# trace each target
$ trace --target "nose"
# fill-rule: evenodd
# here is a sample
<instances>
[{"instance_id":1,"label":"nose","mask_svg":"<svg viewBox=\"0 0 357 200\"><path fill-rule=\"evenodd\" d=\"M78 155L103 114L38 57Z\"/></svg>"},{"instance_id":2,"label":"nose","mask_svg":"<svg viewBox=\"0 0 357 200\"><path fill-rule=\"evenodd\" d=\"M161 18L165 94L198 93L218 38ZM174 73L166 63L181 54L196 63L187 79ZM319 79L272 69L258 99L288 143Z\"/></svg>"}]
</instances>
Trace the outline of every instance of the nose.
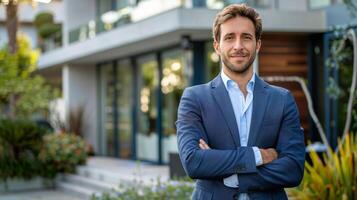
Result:
<instances>
[{"instance_id":1,"label":"nose","mask_svg":"<svg viewBox=\"0 0 357 200\"><path fill-rule=\"evenodd\" d=\"M236 39L236 40L234 44L234 50L239 50L243 49L243 47L242 40L240 39Z\"/></svg>"}]
</instances>

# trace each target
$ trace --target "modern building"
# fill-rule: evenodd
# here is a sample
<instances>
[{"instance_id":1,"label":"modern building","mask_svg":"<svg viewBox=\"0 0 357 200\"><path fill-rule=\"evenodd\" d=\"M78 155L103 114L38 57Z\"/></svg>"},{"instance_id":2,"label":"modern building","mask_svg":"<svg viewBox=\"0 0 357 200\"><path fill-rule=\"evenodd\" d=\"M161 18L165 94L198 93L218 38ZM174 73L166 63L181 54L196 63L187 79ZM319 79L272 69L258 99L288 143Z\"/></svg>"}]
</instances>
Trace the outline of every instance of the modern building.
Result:
<instances>
[{"instance_id":1,"label":"modern building","mask_svg":"<svg viewBox=\"0 0 357 200\"><path fill-rule=\"evenodd\" d=\"M218 10L229 3L244 2L256 8L261 14L263 21L262 49L254 64L255 70L260 76L300 76L307 80L314 99L319 117L325 120L327 115L324 108L326 96L320 88L324 88L326 81L323 61L326 57L327 46L325 39L331 25L346 24L346 19L350 20L347 9L337 0L216 0L89 0L75 1L63 0L64 19L63 24L63 47L44 53L40 58L39 64L40 72L51 80L61 77L63 96L67 114L83 105L85 115L84 119L83 136L94 146L95 154L130 159L137 159L167 164L169 152L177 152L175 124L179 100L184 88L188 86L208 82L220 72L219 59L212 47L211 29L213 20ZM316 137L312 122L308 116L306 100L300 86L294 83L274 83L288 88L293 92L298 104L306 136L310 138ZM328 123L324 123L325 127L330 128Z\"/></svg>"}]
</instances>

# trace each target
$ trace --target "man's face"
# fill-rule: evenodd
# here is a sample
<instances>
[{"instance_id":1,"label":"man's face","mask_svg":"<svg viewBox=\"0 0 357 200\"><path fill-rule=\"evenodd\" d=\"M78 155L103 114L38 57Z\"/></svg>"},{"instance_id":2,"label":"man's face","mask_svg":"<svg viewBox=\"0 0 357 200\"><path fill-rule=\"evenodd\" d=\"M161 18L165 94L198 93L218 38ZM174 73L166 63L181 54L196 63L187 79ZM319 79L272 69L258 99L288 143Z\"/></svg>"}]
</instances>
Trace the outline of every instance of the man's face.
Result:
<instances>
[{"instance_id":1,"label":"man's face","mask_svg":"<svg viewBox=\"0 0 357 200\"><path fill-rule=\"evenodd\" d=\"M245 17L238 16L228 20L221 25L221 32L219 40L214 42L214 46L216 53L220 55L222 61L223 67L232 72L237 74L245 74L249 69L252 70L252 64L254 61L256 53L259 51L261 44L260 40L257 41L255 37L255 28L253 22L249 19Z\"/></svg>"}]
</instances>

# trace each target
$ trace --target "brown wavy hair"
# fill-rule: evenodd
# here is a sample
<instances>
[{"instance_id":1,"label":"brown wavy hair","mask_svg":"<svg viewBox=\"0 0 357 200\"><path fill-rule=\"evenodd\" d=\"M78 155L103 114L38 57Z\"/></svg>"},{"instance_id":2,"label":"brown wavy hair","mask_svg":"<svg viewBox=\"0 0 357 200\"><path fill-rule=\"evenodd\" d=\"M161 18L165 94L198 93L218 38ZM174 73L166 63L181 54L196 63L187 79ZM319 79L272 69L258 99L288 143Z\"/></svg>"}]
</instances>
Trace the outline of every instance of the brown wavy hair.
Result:
<instances>
[{"instance_id":1,"label":"brown wavy hair","mask_svg":"<svg viewBox=\"0 0 357 200\"><path fill-rule=\"evenodd\" d=\"M256 40L260 40L262 33L262 21L260 16L258 12L254 9L244 4L231 4L225 8L217 14L213 24L213 37L214 41L219 42L221 34L221 24L222 24L230 19L237 17L237 16L246 17L252 21L255 28L255 34Z\"/></svg>"}]
</instances>

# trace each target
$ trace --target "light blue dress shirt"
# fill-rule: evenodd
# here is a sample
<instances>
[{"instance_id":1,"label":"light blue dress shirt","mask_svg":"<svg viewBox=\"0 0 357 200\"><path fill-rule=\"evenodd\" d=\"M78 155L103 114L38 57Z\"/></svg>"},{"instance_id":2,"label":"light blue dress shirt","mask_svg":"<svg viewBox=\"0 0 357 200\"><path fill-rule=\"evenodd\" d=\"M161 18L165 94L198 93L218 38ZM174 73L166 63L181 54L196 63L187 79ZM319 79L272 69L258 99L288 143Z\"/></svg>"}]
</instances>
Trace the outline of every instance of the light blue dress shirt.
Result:
<instances>
[{"instance_id":1,"label":"light blue dress shirt","mask_svg":"<svg viewBox=\"0 0 357 200\"><path fill-rule=\"evenodd\" d=\"M246 87L248 93L245 98L237 83L230 79L222 70L221 77L225 86L227 90L231 101L235 116L239 132L241 146L247 146L251 121L253 106L253 94L255 79L255 72L252 76ZM228 177L223 180L225 185L229 187L237 188L239 187L239 183L237 174L233 174L232 176ZM263 163L260 151L258 147L252 147L254 152L255 160L257 166L262 165ZM241 193L238 200L249 200L249 196L245 193Z\"/></svg>"}]
</instances>

